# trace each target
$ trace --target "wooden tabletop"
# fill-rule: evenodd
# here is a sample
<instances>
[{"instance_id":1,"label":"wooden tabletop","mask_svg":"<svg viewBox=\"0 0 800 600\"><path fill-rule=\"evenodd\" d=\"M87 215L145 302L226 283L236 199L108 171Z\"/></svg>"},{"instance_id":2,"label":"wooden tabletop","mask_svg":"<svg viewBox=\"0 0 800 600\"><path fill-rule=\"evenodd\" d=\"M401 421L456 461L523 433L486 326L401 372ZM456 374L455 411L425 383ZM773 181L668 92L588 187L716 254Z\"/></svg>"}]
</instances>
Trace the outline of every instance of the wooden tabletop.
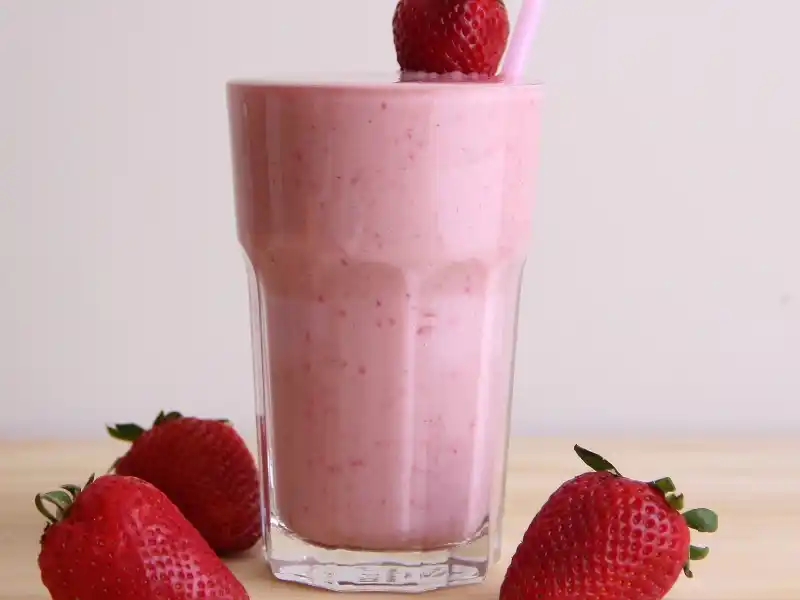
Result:
<instances>
[{"instance_id":1,"label":"wooden tabletop","mask_svg":"<svg viewBox=\"0 0 800 600\"><path fill-rule=\"evenodd\" d=\"M668 598L675 600L800 600L800 440L742 438L737 440L678 440L672 441L532 439L514 439L510 455L504 561L484 584L430 593L441 598L495 600L505 565L530 520L551 492L565 480L584 469L571 449L575 440L609 458L628 476L644 479L670 475L686 496L688 507L706 506L719 512L720 530L702 540L712 547L708 559L693 566L694 580L681 579ZM0 600L46 600L49 596L40 582L37 564L38 542L44 523L32 504L35 493L68 482L78 482L109 464L121 450L115 441L75 442L0 442ZM279 600L326 593L272 579L257 550L230 563L233 570L246 585L253 599ZM387 596L360 593L359 598Z\"/></svg>"}]
</instances>

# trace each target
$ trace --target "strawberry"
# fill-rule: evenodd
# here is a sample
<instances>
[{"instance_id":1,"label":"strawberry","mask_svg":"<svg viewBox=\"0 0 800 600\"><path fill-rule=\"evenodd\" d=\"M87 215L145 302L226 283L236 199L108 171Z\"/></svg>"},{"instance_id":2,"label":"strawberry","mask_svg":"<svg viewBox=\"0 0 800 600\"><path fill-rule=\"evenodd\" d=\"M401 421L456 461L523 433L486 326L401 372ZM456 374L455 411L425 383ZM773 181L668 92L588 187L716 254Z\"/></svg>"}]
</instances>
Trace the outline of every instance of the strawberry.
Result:
<instances>
[{"instance_id":1,"label":"strawberry","mask_svg":"<svg viewBox=\"0 0 800 600\"><path fill-rule=\"evenodd\" d=\"M167 414L160 412L152 428L147 431L135 424L123 424L107 428L109 433L117 439L132 442L130 449L115 464L114 469L117 474L138 477L154 485L167 495L199 531L215 551L221 555L243 551L252 547L261 537L259 486L255 462L244 441L232 426L225 421L185 417L175 411Z\"/></svg>"},{"instance_id":2,"label":"strawberry","mask_svg":"<svg viewBox=\"0 0 800 600\"><path fill-rule=\"evenodd\" d=\"M496 74L507 45L510 28L508 14L503 0L399 0L393 18L393 34L398 62L402 71L445 74L456 72L492 76Z\"/></svg>"},{"instance_id":3,"label":"strawberry","mask_svg":"<svg viewBox=\"0 0 800 600\"><path fill-rule=\"evenodd\" d=\"M709 549L690 546L690 528L703 532L714 532L717 528L717 515L708 509L694 509L681 514L683 498L669 477L648 483L623 477L610 462L576 445L576 451L582 460L594 470L567 481L554 492L532 521L514 555L501 587L499 600L661 600L675 584L682 570L691 578L690 561L705 558Z\"/></svg>"},{"instance_id":4,"label":"strawberry","mask_svg":"<svg viewBox=\"0 0 800 600\"><path fill-rule=\"evenodd\" d=\"M48 521L41 539L41 548L38 560L42 581L54 600L186 600L204 598L235 600L250 599L246 590L174 504L160 491L148 483L136 478L106 474L81 488L67 484L59 490L36 496L35 504Z\"/></svg>"}]
</instances>

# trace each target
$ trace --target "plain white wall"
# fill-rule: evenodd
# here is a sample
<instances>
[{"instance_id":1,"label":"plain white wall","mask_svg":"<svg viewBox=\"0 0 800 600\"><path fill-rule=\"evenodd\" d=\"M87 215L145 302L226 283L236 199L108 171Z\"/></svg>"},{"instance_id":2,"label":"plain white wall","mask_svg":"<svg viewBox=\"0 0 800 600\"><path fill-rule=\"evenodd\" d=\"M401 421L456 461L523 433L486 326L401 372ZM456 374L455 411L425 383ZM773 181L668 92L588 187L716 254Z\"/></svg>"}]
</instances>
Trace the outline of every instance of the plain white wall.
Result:
<instances>
[{"instance_id":1,"label":"plain white wall","mask_svg":"<svg viewBox=\"0 0 800 600\"><path fill-rule=\"evenodd\" d=\"M671 0L550 0L529 72L548 85L535 235L524 291L514 425L518 433L580 432L800 431L800 86L798 78L800 3L790 0ZM234 231L223 84L227 78L290 71L392 71L395 65L389 25L395 0L169 0L0 0L0 436L101 435L105 421L150 420L161 407L231 418L244 427L252 422L252 388L245 274ZM520 0L508 2L515 15Z\"/></svg>"}]
</instances>

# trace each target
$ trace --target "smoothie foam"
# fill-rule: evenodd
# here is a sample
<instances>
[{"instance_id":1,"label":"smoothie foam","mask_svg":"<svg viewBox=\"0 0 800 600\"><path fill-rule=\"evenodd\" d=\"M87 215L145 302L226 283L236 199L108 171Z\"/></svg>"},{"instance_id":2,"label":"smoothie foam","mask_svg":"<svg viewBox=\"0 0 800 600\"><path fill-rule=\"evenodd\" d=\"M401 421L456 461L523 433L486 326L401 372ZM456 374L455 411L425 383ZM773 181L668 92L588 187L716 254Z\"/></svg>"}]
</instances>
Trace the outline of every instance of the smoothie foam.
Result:
<instances>
[{"instance_id":1,"label":"smoothie foam","mask_svg":"<svg viewBox=\"0 0 800 600\"><path fill-rule=\"evenodd\" d=\"M272 518L293 534L319 546L368 550L425 550L461 543L500 523L519 289L529 238L537 156L539 93L537 86L466 83L265 84L242 82L228 85L239 236L251 268L256 348L267 407Z\"/></svg>"}]
</instances>

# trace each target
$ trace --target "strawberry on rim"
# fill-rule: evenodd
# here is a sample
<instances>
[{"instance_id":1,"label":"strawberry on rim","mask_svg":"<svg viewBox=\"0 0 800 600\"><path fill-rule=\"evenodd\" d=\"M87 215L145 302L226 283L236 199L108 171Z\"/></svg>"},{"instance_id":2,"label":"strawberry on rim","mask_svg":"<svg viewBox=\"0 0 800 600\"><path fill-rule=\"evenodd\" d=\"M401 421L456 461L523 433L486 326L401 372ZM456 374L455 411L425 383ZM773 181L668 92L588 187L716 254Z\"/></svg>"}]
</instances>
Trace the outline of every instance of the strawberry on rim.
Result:
<instances>
[{"instance_id":1,"label":"strawberry on rim","mask_svg":"<svg viewBox=\"0 0 800 600\"><path fill-rule=\"evenodd\" d=\"M393 24L394 41L399 65L404 72L436 73L440 74L457 73L491 76L496 75L508 42L510 27L507 10L503 0L400 0L394 13Z\"/></svg>"}]
</instances>

